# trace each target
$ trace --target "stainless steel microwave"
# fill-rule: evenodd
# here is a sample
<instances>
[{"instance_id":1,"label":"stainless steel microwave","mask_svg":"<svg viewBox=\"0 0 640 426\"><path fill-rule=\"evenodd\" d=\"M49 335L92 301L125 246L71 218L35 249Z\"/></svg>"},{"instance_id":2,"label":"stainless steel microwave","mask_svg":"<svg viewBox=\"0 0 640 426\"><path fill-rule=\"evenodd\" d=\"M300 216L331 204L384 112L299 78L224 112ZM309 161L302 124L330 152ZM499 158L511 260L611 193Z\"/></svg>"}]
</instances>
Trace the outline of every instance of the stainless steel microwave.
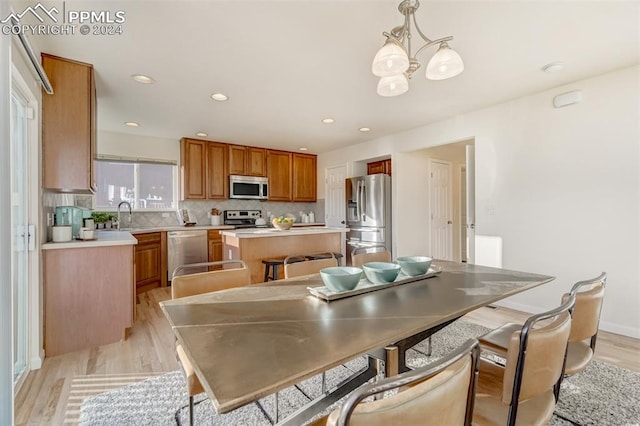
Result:
<instances>
[{"instance_id":1,"label":"stainless steel microwave","mask_svg":"<svg viewBox=\"0 0 640 426\"><path fill-rule=\"evenodd\" d=\"M253 199L266 200L268 197L268 179L264 177L242 176L236 175L229 175L229 197L237 199Z\"/></svg>"}]
</instances>

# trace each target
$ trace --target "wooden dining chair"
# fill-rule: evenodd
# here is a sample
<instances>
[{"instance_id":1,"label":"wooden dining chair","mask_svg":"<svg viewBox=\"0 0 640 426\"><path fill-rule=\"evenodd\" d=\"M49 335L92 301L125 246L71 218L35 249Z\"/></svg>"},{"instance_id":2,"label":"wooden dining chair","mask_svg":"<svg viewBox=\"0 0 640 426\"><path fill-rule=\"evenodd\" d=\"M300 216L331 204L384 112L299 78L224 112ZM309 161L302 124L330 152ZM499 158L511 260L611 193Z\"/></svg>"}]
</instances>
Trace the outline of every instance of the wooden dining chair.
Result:
<instances>
[{"instance_id":1,"label":"wooden dining chair","mask_svg":"<svg viewBox=\"0 0 640 426\"><path fill-rule=\"evenodd\" d=\"M228 260L224 261L200 263L180 266L172 273L172 299L185 297L237 287L249 285L251 281L250 271L245 263L240 260ZM193 397L205 391L196 375L193 367L180 343L176 341L176 351L178 359L185 373L189 403L189 419L191 426L193 423ZM222 269L186 275L179 275L191 268L207 266L223 268L233 264L241 266L230 269Z\"/></svg>"},{"instance_id":2,"label":"wooden dining chair","mask_svg":"<svg viewBox=\"0 0 640 426\"><path fill-rule=\"evenodd\" d=\"M351 261L353 267L361 267L364 263L371 262L391 262L392 259L391 252L386 250L371 252L366 252L369 248L356 248L352 253ZM378 248L385 249L382 246ZM360 251L365 251L361 253Z\"/></svg>"},{"instance_id":3,"label":"wooden dining chair","mask_svg":"<svg viewBox=\"0 0 640 426\"><path fill-rule=\"evenodd\" d=\"M474 403L478 370L479 346L476 339L470 339L456 350L427 366L384 379L364 386L352 393L344 404L329 415L311 424L314 426L328 425L373 426L402 425L470 425L473 417ZM368 402L362 402L365 398L378 395L398 388L396 395Z\"/></svg>"},{"instance_id":4,"label":"wooden dining chair","mask_svg":"<svg viewBox=\"0 0 640 426\"><path fill-rule=\"evenodd\" d=\"M338 262L333 253L329 252L322 252L324 253L303 254L287 256L284 260L284 268L285 278L290 278L317 273L324 268L338 266ZM307 260L312 256L317 260Z\"/></svg>"},{"instance_id":5,"label":"wooden dining chair","mask_svg":"<svg viewBox=\"0 0 640 426\"><path fill-rule=\"evenodd\" d=\"M500 364L492 360L481 358L479 364L479 373L473 420L474 425L484 426L489 425L547 425L554 413L556 401L556 390L562 380L568 342L571 329L571 311L575 302L575 296L571 295L558 308L530 317L521 328L510 336L507 348L505 365Z\"/></svg>"},{"instance_id":6,"label":"wooden dining chair","mask_svg":"<svg viewBox=\"0 0 640 426\"><path fill-rule=\"evenodd\" d=\"M578 282L572 286L570 293L563 295L563 301L572 295L576 298L573 311L571 331L567 353L567 357L564 376L571 376L580 372L584 371L594 356L601 310L607 278L607 274L603 272L598 277ZM504 357L510 337L513 333L521 328L520 324L509 323L479 338L482 348Z\"/></svg>"}]
</instances>

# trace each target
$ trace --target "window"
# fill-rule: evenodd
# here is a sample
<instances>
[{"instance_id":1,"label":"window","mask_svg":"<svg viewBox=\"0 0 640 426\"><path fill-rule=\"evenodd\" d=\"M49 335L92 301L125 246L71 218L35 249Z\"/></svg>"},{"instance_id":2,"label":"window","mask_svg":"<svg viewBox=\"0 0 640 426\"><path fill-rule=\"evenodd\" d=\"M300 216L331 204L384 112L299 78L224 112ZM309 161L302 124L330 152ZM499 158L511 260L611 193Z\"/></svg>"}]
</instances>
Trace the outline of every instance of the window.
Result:
<instances>
[{"instance_id":1,"label":"window","mask_svg":"<svg viewBox=\"0 0 640 426\"><path fill-rule=\"evenodd\" d=\"M175 210L177 206L177 165L166 163L157 163L115 160L103 160L96 161L96 177L97 181L96 202L95 209L115 209L121 201L128 201L134 210Z\"/></svg>"}]
</instances>

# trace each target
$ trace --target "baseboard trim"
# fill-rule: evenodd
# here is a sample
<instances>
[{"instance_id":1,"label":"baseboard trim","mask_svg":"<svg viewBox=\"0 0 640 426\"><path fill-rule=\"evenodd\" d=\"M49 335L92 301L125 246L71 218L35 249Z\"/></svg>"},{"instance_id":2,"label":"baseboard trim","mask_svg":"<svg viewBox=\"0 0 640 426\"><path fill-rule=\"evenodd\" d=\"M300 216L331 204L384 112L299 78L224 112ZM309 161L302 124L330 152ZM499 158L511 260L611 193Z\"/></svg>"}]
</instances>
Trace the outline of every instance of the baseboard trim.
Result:
<instances>
[{"instance_id":1,"label":"baseboard trim","mask_svg":"<svg viewBox=\"0 0 640 426\"><path fill-rule=\"evenodd\" d=\"M39 354L40 355L31 358L29 368L30 366L30 370L37 370L41 368L45 357L45 354L44 349L40 349Z\"/></svg>"},{"instance_id":2,"label":"baseboard trim","mask_svg":"<svg viewBox=\"0 0 640 426\"><path fill-rule=\"evenodd\" d=\"M605 331L616 334L637 339L640 339L640 329L610 322L601 320L599 325L599 329ZM538 313L544 311L541 308L529 305L507 301L498 301L493 303L493 305L504 307L526 313Z\"/></svg>"}]
</instances>

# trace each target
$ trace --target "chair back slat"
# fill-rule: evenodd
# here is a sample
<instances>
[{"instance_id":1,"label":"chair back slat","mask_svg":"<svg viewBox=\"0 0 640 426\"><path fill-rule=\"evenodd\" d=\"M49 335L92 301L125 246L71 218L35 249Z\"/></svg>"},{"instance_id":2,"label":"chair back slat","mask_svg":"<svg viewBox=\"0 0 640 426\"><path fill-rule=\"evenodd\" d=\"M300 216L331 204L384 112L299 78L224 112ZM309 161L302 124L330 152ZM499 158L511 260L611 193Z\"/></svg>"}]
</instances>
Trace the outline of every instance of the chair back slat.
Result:
<instances>
[{"instance_id":1,"label":"chair back slat","mask_svg":"<svg viewBox=\"0 0 640 426\"><path fill-rule=\"evenodd\" d=\"M251 277L250 270L242 263L242 268L226 269L198 273L187 275L174 276L171 285L173 299L238 287L245 286L251 284ZM223 265L230 262L211 262L210 266Z\"/></svg>"},{"instance_id":2,"label":"chair back slat","mask_svg":"<svg viewBox=\"0 0 640 426\"><path fill-rule=\"evenodd\" d=\"M317 273L322 269L327 267L331 267L338 266L337 260L333 257L331 258L314 260L298 262L289 264L285 263L284 268L285 274L285 278L290 278Z\"/></svg>"},{"instance_id":3,"label":"chair back slat","mask_svg":"<svg viewBox=\"0 0 640 426\"><path fill-rule=\"evenodd\" d=\"M533 322L529 329L523 347L522 331L515 332L510 339L507 354L503 384L503 399L504 404L510 404L514 397L521 402L535 397L552 390L562 375L564 362L568 339L571 329L571 316L567 309L556 317L550 324L537 328L533 328ZM517 378L518 358L521 358L522 365L521 378L518 395L513 395Z\"/></svg>"},{"instance_id":4,"label":"chair back slat","mask_svg":"<svg viewBox=\"0 0 640 426\"><path fill-rule=\"evenodd\" d=\"M327 425L372 426L403 425L431 424L446 425L467 425L471 423L477 378L477 363L479 351L478 341L472 338L455 351L430 365L425 367L385 379L363 387L354 392L340 409L333 412L327 420ZM360 402L367 397L396 388L400 388L398 393L390 397L369 402Z\"/></svg>"},{"instance_id":5,"label":"chair back slat","mask_svg":"<svg viewBox=\"0 0 640 426\"><path fill-rule=\"evenodd\" d=\"M366 253L354 254L352 257L352 266L357 267L361 267L364 263L373 262L391 262L391 253L388 251L378 251L380 252Z\"/></svg>"}]
</instances>

